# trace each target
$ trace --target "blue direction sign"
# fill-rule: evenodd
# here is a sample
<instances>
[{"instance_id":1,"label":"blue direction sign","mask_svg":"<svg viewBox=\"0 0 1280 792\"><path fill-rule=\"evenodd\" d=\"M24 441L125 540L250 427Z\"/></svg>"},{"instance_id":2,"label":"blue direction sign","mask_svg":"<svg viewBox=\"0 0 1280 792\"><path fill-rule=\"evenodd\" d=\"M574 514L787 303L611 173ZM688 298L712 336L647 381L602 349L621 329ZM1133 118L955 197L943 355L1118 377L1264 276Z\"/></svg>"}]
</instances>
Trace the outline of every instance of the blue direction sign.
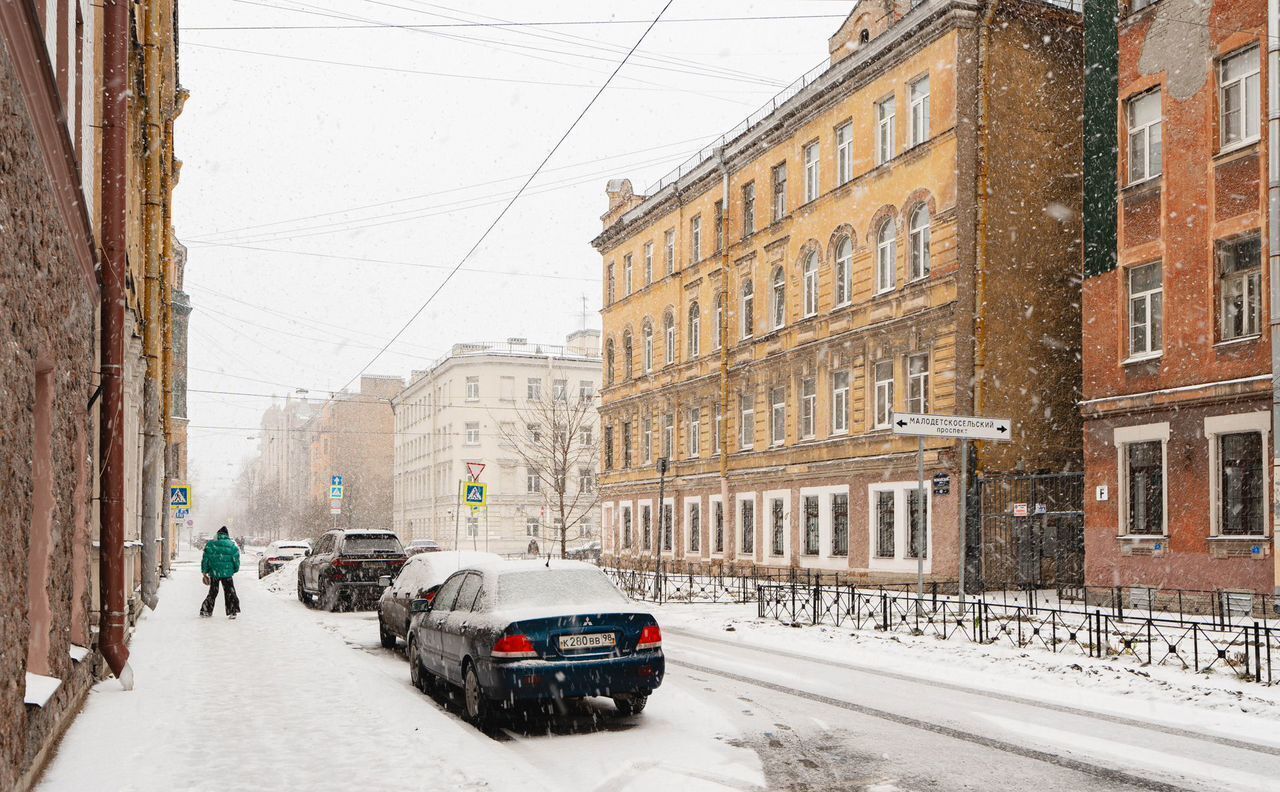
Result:
<instances>
[{"instance_id":1,"label":"blue direction sign","mask_svg":"<svg viewBox=\"0 0 1280 792\"><path fill-rule=\"evenodd\" d=\"M185 519L189 516L190 510L186 508L179 508L175 510L175 517L178 519Z\"/></svg>"},{"instance_id":2,"label":"blue direction sign","mask_svg":"<svg viewBox=\"0 0 1280 792\"><path fill-rule=\"evenodd\" d=\"M331 478L331 486L342 487L344 484L344 477L341 475L333 475Z\"/></svg>"},{"instance_id":3,"label":"blue direction sign","mask_svg":"<svg viewBox=\"0 0 1280 792\"><path fill-rule=\"evenodd\" d=\"M179 509L188 509L192 506L190 485L174 485L169 487L169 503L172 508Z\"/></svg>"}]
</instances>

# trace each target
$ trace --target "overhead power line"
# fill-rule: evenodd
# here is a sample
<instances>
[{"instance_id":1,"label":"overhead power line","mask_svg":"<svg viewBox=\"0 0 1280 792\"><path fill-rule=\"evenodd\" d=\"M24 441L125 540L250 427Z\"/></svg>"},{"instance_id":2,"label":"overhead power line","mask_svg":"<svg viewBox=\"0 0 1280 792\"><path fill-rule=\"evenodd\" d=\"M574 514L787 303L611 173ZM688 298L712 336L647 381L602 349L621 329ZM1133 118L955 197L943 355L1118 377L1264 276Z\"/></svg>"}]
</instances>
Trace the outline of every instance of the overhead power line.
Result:
<instances>
[{"instance_id":1,"label":"overhead power line","mask_svg":"<svg viewBox=\"0 0 1280 792\"><path fill-rule=\"evenodd\" d=\"M235 31L330 30L366 30L407 28L414 29L436 29L482 27L495 28L582 27L647 24L650 20L644 19L601 19L590 20L522 21L488 22L413 23L401 24L391 23L315 25L235 25L213 26L180 26L182 31ZM661 24L741 22L823 19L845 19L846 14L796 14L791 15L727 16L676 18L664 19Z\"/></svg>"}]
</instances>

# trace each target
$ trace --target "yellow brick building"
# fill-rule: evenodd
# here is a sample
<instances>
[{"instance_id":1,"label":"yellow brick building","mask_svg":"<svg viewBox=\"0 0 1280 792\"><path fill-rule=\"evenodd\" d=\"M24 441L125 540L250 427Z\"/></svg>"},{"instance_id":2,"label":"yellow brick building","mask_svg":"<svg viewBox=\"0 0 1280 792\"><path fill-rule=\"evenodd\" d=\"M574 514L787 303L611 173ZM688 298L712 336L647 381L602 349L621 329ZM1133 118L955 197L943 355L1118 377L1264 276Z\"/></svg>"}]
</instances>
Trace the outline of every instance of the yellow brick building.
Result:
<instances>
[{"instance_id":1,"label":"yellow brick building","mask_svg":"<svg viewBox=\"0 0 1280 792\"><path fill-rule=\"evenodd\" d=\"M603 231L592 243L603 256L605 383L602 393L604 553L625 564L662 557L699 563L836 570L857 579L893 579L916 572L915 546L924 541L926 573L943 581L958 575L962 488L954 440L928 443L926 476L944 472L952 478L949 495L928 496L923 533L916 513L915 441L895 438L888 427L892 411L1014 417L1018 442L974 451L975 470L1078 470L1079 304L1081 37L1079 13L1046 3L927 0L913 4L861 0L830 41L831 60L642 197L623 178L611 181ZM658 458L671 461L664 488L671 529L657 536Z\"/></svg>"}]
</instances>

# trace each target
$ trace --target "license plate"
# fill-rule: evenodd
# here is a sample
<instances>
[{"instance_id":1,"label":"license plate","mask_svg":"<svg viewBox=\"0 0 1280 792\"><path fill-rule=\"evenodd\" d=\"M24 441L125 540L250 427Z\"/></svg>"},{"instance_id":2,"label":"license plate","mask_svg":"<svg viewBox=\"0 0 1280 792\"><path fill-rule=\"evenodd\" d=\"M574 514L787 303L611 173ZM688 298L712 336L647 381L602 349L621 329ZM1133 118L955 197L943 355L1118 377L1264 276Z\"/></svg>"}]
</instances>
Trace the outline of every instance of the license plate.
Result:
<instances>
[{"instance_id":1,"label":"license plate","mask_svg":"<svg viewBox=\"0 0 1280 792\"><path fill-rule=\"evenodd\" d=\"M613 649L616 644L616 639L613 633L590 633L586 634L563 635L559 637L559 647L562 651L567 650L596 649Z\"/></svg>"}]
</instances>

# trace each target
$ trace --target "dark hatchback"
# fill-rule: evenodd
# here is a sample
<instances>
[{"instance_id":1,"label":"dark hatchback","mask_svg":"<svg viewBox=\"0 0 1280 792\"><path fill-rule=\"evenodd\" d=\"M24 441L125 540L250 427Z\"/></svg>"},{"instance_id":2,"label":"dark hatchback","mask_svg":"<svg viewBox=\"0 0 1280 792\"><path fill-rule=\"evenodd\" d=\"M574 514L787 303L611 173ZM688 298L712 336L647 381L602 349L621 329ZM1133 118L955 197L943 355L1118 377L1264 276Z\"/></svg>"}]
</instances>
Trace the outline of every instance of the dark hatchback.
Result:
<instances>
[{"instance_id":1,"label":"dark hatchback","mask_svg":"<svg viewBox=\"0 0 1280 792\"><path fill-rule=\"evenodd\" d=\"M651 693L661 684L665 671L660 630L652 614L632 604L599 569L587 563L529 561L467 567L448 577L431 603L416 599L408 638L408 654L413 684L426 691L439 682L462 687L468 718L479 725L486 725L497 707L527 702L596 696L610 697L624 716L642 712Z\"/></svg>"}]
</instances>

